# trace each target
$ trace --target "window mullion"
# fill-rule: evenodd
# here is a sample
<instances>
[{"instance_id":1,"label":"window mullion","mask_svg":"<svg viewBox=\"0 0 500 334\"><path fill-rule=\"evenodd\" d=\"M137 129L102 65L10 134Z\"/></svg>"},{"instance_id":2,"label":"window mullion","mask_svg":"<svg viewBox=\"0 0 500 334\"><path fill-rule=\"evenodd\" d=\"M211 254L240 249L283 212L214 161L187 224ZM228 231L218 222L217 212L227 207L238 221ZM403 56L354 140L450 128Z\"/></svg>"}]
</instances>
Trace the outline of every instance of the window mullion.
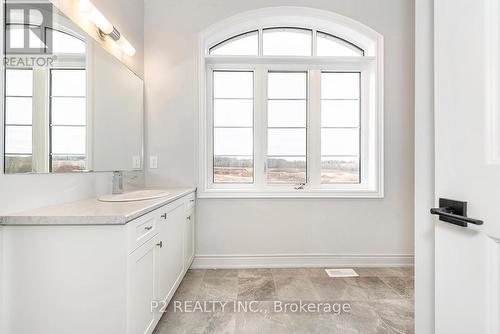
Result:
<instances>
[{"instance_id":1,"label":"window mullion","mask_svg":"<svg viewBox=\"0 0 500 334\"><path fill-rule=\"evenodd\" d=\"M33 111L39 111L33 113L32 122L33 139L37 138L42 140L33 140L32 148L33 164L33 172L44 173L49 172L49 158L50 150L49 141L50 131L48 126L50 117L49 114L49 92L50 70L46 68L37 68L33 70Z\"/></svg>"},{"instance_id":2,"label":"window mullion","mask_svg":"<svg viewBox=\"0 0 500 334\"><path fill-rule=\"evenodd\" d=\"M257 66L255 73L255 103L254 126L255 139L254 140L254 148L255 164L254 166L255 182L257 188L264 188L266 177L265 165L267 160L266 156L267 152L266 148L267 142L266 128L267 120L266 89L267 91L267 71L261 66Z\"/></svg>"},{"instance_id":3,"label":"window mullion","mask_svg":"<svg viewBox=\"0 0 500 334\"><path fill-rule=\"evenodd\" d=\"M319 188L321 184L321 106L321 71L317 70L309 70L309 95L308 118L308 173L309 185L313 188Z\"/></svg>"}]
</instances>

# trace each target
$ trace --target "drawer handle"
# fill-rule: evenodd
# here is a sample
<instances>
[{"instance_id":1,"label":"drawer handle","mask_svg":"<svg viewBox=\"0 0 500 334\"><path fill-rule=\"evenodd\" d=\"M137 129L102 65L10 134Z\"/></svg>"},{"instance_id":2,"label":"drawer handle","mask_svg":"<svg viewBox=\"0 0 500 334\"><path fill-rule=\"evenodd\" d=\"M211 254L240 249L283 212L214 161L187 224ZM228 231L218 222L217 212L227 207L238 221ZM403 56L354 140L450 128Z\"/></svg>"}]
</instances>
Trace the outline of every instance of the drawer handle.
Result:
<instances>
[{"instance_id":1,"label":"drawer handle","mask_svg":"<svg viewBox=\"0 0 500 334\"><path fill-rule=\"evenodd\" d=\"M191 216L188 216L187 219L190 220L191 220Z\"/></svg>"},{"instance_id":2,"label":"drawer handle","mask_svg":"<svg viewBox=\"0 0 500 334\"><path fill-rule=\"evenodd\" d=\"M159 247L162 248L163 247L163 243L161 240L160 242L155 245Z\"/></svg>"},{"instance_id":3,"label":"drawer handle","mask_svg":"<svg viewBox=\"0 0 500 334\"><path fill-rule=\"evenodd\" d=\"M161 215L161 218L166 220L167 218L167 213L163 213L165 214Z\"/></svg>"},{"instance_id":4,"label":"drawer handle","mask_svg":"<svg viewBox=\"0 0 500 334\"><path fill-rule=\"evenodd\" d=\"M145 227L145 230L149 230L148 231L152 229L154 227L152 226L149 226Z\"/></svg>"}]
</instances>

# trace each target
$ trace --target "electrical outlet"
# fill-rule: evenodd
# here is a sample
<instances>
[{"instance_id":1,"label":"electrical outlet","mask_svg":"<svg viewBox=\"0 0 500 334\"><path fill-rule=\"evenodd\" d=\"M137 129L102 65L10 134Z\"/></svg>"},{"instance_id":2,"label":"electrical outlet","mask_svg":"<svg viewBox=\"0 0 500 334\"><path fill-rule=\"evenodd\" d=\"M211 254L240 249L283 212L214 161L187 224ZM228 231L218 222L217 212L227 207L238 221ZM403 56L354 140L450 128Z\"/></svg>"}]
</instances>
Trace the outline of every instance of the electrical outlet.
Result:
<instances>
[{"instance_id":1,"label":"electrical outlet","mask_svg":"<svg viewBox=\"0 0 500 334\"><path fill-rule=\"evenodd\" d=\"M158 156L150 156L150 163L149 165L150 169L154 169L158 168Z\"/></svg>"},{"instance_id":2,"label":"electrical outlet","mask_svg":"<svg viewBox=\"0 0 500 334\"><path fill-rule=\"evenodd\" d=\"M141 157L139 156L133 156L133 169L140 169L141 167Z\"/></svg>"}]
</instances>

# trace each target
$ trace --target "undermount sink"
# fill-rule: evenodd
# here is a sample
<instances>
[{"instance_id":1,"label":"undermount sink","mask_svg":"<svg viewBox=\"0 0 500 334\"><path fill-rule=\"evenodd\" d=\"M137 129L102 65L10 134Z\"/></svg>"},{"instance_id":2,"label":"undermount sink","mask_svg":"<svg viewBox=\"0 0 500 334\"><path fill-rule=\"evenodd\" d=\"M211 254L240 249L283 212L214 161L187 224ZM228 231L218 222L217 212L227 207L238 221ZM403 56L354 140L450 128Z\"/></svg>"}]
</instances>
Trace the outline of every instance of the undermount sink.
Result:
<instances>
[{"instance_id":1,"label":"undermount sink","mask_svg":"<svg viewBox=\"0 0 500 334\"><path fill-rule=\"evenodd\" d=\"M140 201L159 198L164 197L169 195L169 192L164 190L139 190L137 191L128 192L121 194L109 195L105 195L98 198L99 201L106 202L125 202Z\"/></svg>"}]
</instances>

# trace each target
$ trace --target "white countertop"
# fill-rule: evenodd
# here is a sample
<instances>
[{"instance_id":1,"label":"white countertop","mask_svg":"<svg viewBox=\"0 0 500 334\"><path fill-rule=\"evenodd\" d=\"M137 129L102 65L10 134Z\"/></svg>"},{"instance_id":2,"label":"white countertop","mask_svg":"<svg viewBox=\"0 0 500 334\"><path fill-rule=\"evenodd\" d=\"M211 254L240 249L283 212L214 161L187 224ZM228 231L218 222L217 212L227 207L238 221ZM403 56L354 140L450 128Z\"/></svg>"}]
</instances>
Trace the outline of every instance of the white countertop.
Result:
<instances>
[{"instance_id":1,"label":"white countertop","mask_svg":"<svg viewBox=\"0 0 500 334\"><path fill-rule=\"evenodd\" d=\"M164 197L155 199L131 202L101 202L97 198L84 200L46 207L0 217L0 225L122 225L143 215L178 199L196 191L196 188L177 188L173 189L166 189L170 194Z\"/></svg>"}]
</instances>

